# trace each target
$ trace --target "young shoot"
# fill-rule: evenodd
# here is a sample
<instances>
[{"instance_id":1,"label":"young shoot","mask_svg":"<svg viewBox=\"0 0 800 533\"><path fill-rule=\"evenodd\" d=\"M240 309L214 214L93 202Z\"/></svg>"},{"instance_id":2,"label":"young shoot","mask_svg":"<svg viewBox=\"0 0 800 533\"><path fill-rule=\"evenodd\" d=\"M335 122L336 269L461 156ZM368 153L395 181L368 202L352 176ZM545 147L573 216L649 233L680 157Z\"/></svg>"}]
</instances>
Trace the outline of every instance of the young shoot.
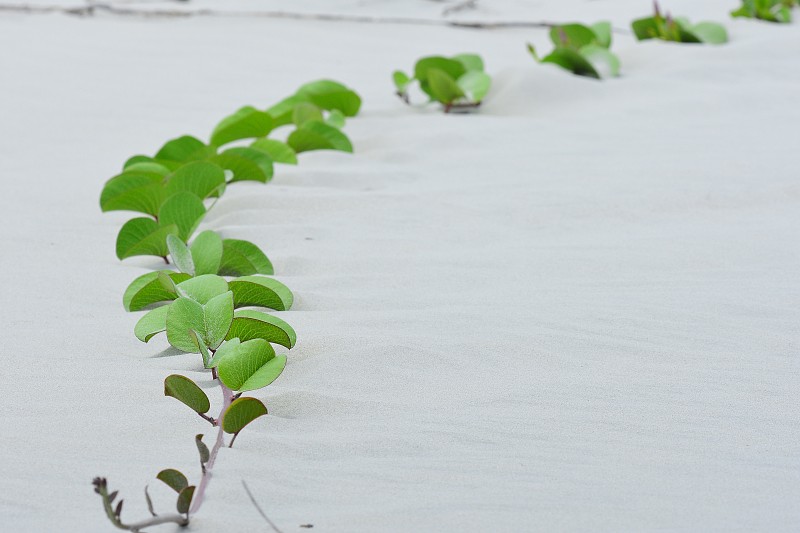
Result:
<instances>
[{"instance_id":1,"label":"young shoot","mask_svg":"<svg viewBox=\"0 0 800 533\"><path fill-rule=\"evenodd\" d=\"M473 54L460 54L449 58L438 56L425 57L416 62L413 78L399 70L394 72L393 77L397 95L408 105L412 101L408 91L415 83L427 97L429 102L437 102L441 104L445 113L468 110L479 107L491 87L491 77L484 72L484 63L480 56Z\"/></svg>"},{"instance_id":2,"label":"young shoot","mask_svg":"<svg viewBox=\"0 0 800 533\"><path fill-rule=\"evenodd\" d=\"M619 76L620 62L617 56L610 51L612 40L612 28L610 22L600 22L591 26L587 26L575 23L553 26L550 31L550 38L555 47L553 51L540 59L532 45L528 43L528 50L535 59L541 63L548 63L556 65L571 72L576 75L599 79Z\"/></svg>"},{"instance_id":3,"label":"young shoot","mask_svg":"<svg viewBox=\"0 0 800 533\"><path fill-rule=\"evenodd\" d=\"M673 18L671 14L662 15L659 5L655 2L653 16L632 21L632 29L638 40L658 39L672 42L702 44L722 44L728 42L727 30L722 25L711 22L701 22L693 25L685 18Z\"/></svg>"}]
</instances>

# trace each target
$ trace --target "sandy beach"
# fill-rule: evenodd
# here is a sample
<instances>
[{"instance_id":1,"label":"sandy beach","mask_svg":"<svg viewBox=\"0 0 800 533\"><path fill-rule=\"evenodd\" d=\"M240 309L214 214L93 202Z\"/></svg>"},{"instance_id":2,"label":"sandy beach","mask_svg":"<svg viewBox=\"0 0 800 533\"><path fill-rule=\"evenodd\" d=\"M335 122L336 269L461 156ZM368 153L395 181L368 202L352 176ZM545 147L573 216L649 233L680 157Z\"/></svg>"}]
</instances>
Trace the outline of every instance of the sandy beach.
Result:
<instances>
[{"instance_id":1,"label":"sandy beach","mask_svg":"<svg viewBox=\"0 0 800 533\"><path fill-rule=\"evenodd\" d=\"M0 211L4 374L5 422L0 427L0 532L113 532L90 482L100 474L125 498L124 517L146 517L145 484L159 509L170 510L175 496L154 477L163 467L198 474L193 437L209 427L163 394L163 378L172 372L201 377L197 356L176 355L163 336L143 345L132 334L138 315L123 311L121 293L135 277L160 266L153 258L116 259L116 232L131 213L100 213L99 190L131 154L152 153L167 139L190 133L206 140L217 121L244 104L265 108L314 78L336 78L357 90L365 101L360 115L345 125L356 151L303 153L299 166L279 166L271 184L234 184L200 227L259 244L296 297L294 309L281 314L299 333L284 375L256 396L271 409L219 457L203 508L185 532L269 531L242 489L244 478L269 517L286 533L529 532L788 532L800 529L800 196L798 135L800 72L800 23L777 25L729 18L733 0L663 2L674 14L725 23L732 42L720 47L634 41L628 23L650 12L649 1L478 1L478 8L442 16L450 1L234 1L223 4L228 14L179 17L0 12L0 163L5 203ZM447 21L613 21L622 77L597 83L533 61L524 45L549 48L546 28L465 29L437 24L311 20L240 15L257 10ZM444 115L435 107L407 107L395 96L390 74L431 53L479 52L495 81L483 107L472 115ZM142 11L222 9L219 1L119 3Z\"/></svg>"}]
</instances>

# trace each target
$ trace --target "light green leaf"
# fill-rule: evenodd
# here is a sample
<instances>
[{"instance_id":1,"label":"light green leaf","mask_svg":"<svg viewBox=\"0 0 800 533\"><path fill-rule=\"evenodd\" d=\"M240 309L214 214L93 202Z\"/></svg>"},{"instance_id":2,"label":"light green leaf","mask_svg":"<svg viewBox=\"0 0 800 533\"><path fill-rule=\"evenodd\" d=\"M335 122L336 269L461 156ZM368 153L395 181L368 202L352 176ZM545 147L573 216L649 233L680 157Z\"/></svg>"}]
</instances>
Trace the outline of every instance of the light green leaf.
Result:
<instances>
[{"instance_id":1,"label":"light green leaf","mask_svg":"<svg viewBox=\"0 0 800 533\"><path fill-rule=\"evenodd\" d=\"M156 161L152 157L144 155L138 154L140 155L135 155L131 157L124 163L123 167L123 171L133 167L135 165L142 163L153 163Z\"/></svg>"},{"instance_id":2,"label":"light green leaf","mask_svg":"<svg viewBox=\"0 0 800 533\"><path fill-rule=\"evenodd\" d=\"M167 244L172 261L181 272L194 276L195 274L195 267L193 262L192 255L185 243L177 235L167 235Z\"/></svg>"},{"instance_id":3,"label":"light green leaf","mask_svg":"<svg viewBox=\"0 0 800 533\"><path fill-rule=\"evenodd\" d=\"M195 275L217 274L220 268L223 252L223 242L220 236L214 231L206 230L197 235L190 246L191 255L195 270Z\"/></svg>"},{"instance_id":4,"label":"light green leaf","mask_svg":"<svg viewBox=\"0 0 800 533\"><path fill-rule=\"evenodd\" d=\"M295 106L293 113L293 123L299 127L303 126L306 122L316 121L323 122L323 116L321 110L314 104L307 102L301 102Z\"/></svg>"},{"instance_id":5,"label":"light green leaf","mask_svg":"<svg viewBox=\"0 0 800 533\"><path fill-rule=\"evenodd\" d=\"M127 171L107 181L101 194L100 201L102 212L117 211L130 211L139 212L155 216L165 197L164 188L162 184L163 177L153 173Z\"/></svg>"},{"instance_id":6,"label":"light green leaf","mask_svg":"<svg viewBox=\"0 0 800 533\"><path fill-rule=\"evenodd\" d=\"M453 57L453 58L461 63L467 71L484 71L484 63L480 55L474 54L459 54Z\"/></svg>"},{"instance_id":7,"label":"light green leaf","mask_svg":"<svg viewBox=\"0 0 800 533\"><path fill-rule=\"evenodd\" d=\"M192 193L200 199L204 199L212 195L216 192L224 192L225 180L224 170L220 166L204 161L195 161L182 166L169 176L166 186L167 197L180 192L187 192Z\"/></svg>"},{"instance_id":8,"label":"light green leaf","mask_svg":"<svg viewBox=\"0 0 800 533\"><path fill-rule=\"evenodd\" d=\"M293 294L285 285L272 278L260 276L247 276L229 281L229 288L233 292L235 308L250 306L264 307L280 311L284 311L291 308L293 301Z\"/></svg>"},{"instance_id":9,"label":"light green leaf","mask_svg":"<svg viewBox=\"0 0 800 533\"><path fill-rule=\"evenodd\" d=\"M292 123L293 111L296 105L302 102L308 102L309 98L304 95L298 95L296 94L285 99L279 102L268 109L267 112L272 118L274 127Z\"/></svg>"},{"instance_id":10,"label":"light green leaf","mask_svg":"<svg viewBox=\"0 0 800 533\"><path fill-rule=\"evenodd\" d=\"M190 379L181 375L173 374L164 379L164 394L180 401L196 412L202 414L207 413L210 409L210 403L208 397L204 391Z\"/></svg>"},{"instance_id":11,"label":"light green leaf","mask_svg":"<svg viewBox=\"0 0 800 533\"><path fill-rule=\"evenodd\" d=\"M177 285L178 294L183 297L191 299L202 305L206 304L212 299L229 291L228 282L219 275L200 275L182 282Z\"/></svg>"},{"instance_id":12,"label":"light green leaf","mask_svg":"<svg viewBox=\"0 0 800 533\"><path fill-rule=\"evenodd\" d=\"M419 81L420 87L424 92L433 98L434 96L429 85L429 70L436 69L448 74L451 79L455 80L461 77L467 70L460 61L437 56L430 56L421 59L416 63L414 71L414 77Z\"/></svg>"},{"instance_id":13,"label":"light green leaf","mask_svg":"<svg viewBox=\"0 0 800 533\"><path fill-rule=\"evenodd\" d=\"M215 128L211 137L211 143L217 146L221 146L230 142L240 139L262 137L267 135L273 128L273 121L271 116L267 113L256 109L250 106L245 106L236 111L235 113L223 119Z\"/></svg>"},{"instance_id":14,"label":"light green leaf","mask_svg":"<svg viewBox=\"0 0 800 533\"><path fill-rule=\"evenodd\" d=\"M250 146L250 148L264 152L271 158L274 163L279 163L297 165L297 156L293 149L286 144L277 140L264 138L254 141Z\"/></svg>"},{"instance_id":15,"label":"light green leaf","mask_svg":"<svg viewBox=\"0 0 800 533\"><path fill-rule=\"evenodd\" d=\"M345 134L338 129L327 124L320 122L312 121L305 124L291 133L286 142L298 153L314 150L337 150L352 153L353 149L352 144Z\"/></svg>"},{"instance_id":16,"label":"light green leaf","mask_svg":"<svg viewBox=\"0 0 800 533\"><path fill-rule=\"evenodd\" d=\"M222 342L225 338L230 328L234 315L233 297L232 291L214 298L204 305L204 325L205 329L199 331L208 347L215 350Z\"/></svg>"},{"instance_id":17,"label":"light green leaf","mask_svg":"<svg viewBox=\"0 0 800 533\"><path fill-rule=\"evenodd\" d=\"M142 156L144 159L140 161L136 161L126 165L124 169L126 173L129 172L134 173L139 172L151 175L157 175L164 178L171 173L170 168L155 162L146 156Z\"/></svg>"},{"instance_id":18,"label":"light green leaf","mask_svg":"<svg viewBox=\"0 0 800 533\"><path fill-rule=\"evenodd\" d=\"M597 42L597 37L594 31L588 27L581 24L573 24L558 25L551 28L550 33L550 37L555 46L567 48L576 51L583 47Z\"/></svg>"},{"instance_id":19,"label":"light green leaf","mask_svg":"<svg viewBox=\"0 0 800 533\"><path fill-rule=\"evenodd\" d=\"M190 336L202 357L203 363L205 368L210 368L211 355L208 348L198 332L194 330L190 330Z\"/></svg>"},{"instance_id":20,"label":"light green leaf","mask_svg":"<svg viewBox=\"0 0 800 533\"><path fill-rule=\"evenodd\" d=\"M199 349L195 343L192 334L192 330L199 331L202 335L204 327L204 317L203 306L195 301L184 297L180 297L167 307L166 325L167 339L172 346L182 351L189 353L199 353Z\"/></svg>"},{"instance_id":21,"label":"light green leaf","mask_svg":"<svg viewBox=\"0 0 800 533\"><path fill-rule=\"evenodd\" d=\"M226 337L228 339L239 338L242 342L259 338L278 344L290 349L294 346L296 339L296 334L292 327L284 321L274 316L258 311L242 309L235 311L233 321Z\"/></svg>"},{"instance_id":22,"label":"light green leaf","mask_svg":"<svg viewBox=\"0 0 800 533\"><path fill-rule=\"evenodd\" d=\"M223 254L219 274L229 276L243 276L255 274L261 274L270 275L274 274L273 266L264 253L254 244L248 241L232 239L225 239L223 242Z\"/></svg>"},{"instance_id":23,"label":"light green leaf","mask_svg":"<svg viewBox=\"0 0 800 533\"><path fill-rule=\"evenodd\" d=\"M232 402L226 411L223 418L222 425L223 431L230 434L237 434L245 427L254 420L261 416L268 414L267 409L262 402L254 398L246 397L242 397Z\"/></svg>"},{"instance_id":24,"label":"light green leaf","mask_svg":"<svg viewBox=\"0 0 800 533\"><path fill-rule=\"evenodd\" d=\"M398 94L404 94L407 90L408 86L412 81L407 74L398 70L393 73L393 81L397 90Z\"/></svg>"},{"instance_id":25,"label":"light green leaf","mask_svg":"<svg viewBox=\"0 0 800 533\"><path fill-rule=\"evenodd\" d=\"M457 83L460 88L472 102L478 103L482 101L490 89L491 83L491 78L486 73L479 71L469 71L458 79Z\"/></svg>"},{"instance_id":26,"label":"light green leaf","mask_svg":"<svg viewBox=\"0 0 800 533\"><path fill-rule=\"evenodd\" d=\"M238 349L238 347L241 343L239 338L233 338L227 340L221 344L209 362L207 368L216 368L224 357Z\"/></svg>"},{"instance_id":27,"label":"light green leaf","mask_svg":"<svg viewBox=\"0 0 800 533\"><path fill-rule=\"evenodd\" d=\"M319 80L302 85L296 93L304 97L317 106L328 111L337 110L341 112L346 116L350 117L358 115L361 105L361 99L358 94L340 83L330 80Z\"/></svg>"},{"instance_id":28,"label":"light green leaf","mask_svg":"<svg viewBox=\"0 0 800 533\"><path fill-rule=\"evenodd\" d=\"M454 103L460 98L465 96L463 91L452 77L447 73L437 68L430 68L427 72L429 85L431 94L436 100L445 105L450 105Z\"/></svg>"},{"instance_id":29,"label":"light green leaf","mask_svg":"<svg viewBox=\"0 0 800 533\"><path fill-rule=\"evenodd\" d=\"M202 200L192 193L188 192L179 192L169 197L162 205L158 216L160 225L165 226L173 224L178 227L178 235L183 241L187 241L205 216L206 210Z\"/></svg>"},{"instance_id":30,"label":"light green leaf","mask_svg":"<svg viewBox=\"0 0 800 533\"><path fill-rule=\"evenodd\" d=\"M273 166L271 158L264 152L245 147L239 147L226 150L212 159L216 163L234 174L230 182L245 181L256 181L265 183L272 179L273 173Z\"/></svg>"},{"instance_id":31,"label":"light green leaf","mask_svg":"<svg viewBox=\"0 0 800 533\"><path fill-rule=\"evenodd\" d=\"M619 76L620 68L620 62L617 56L605 48L598 45L588 45L581 49L580 53L593 67L597 73L604 77L615 77Z\"/></svg>"},{"instance_id":32,"label":"light green leaf","mask_svg":"<svg viewBox=\"0 0 800 533\"><path fill-rule=\"evenodd\" d=\"M690 27L689 31L699 38L703 42L709 44L723 44L728 42L728 34L726 29L722 25L709 22L702 22Z\"/></svg>"},{"instance_id":33,"label":"light green leaf","mask_svg":"<svg viewBox=\"0 0 800 533\"><path fill-rule=\"evenodd\" d=\"M262 339L254 339L242 343L230 350L222 357L217 366L217 374L225 386L235 391L244 391L253 389L242 389L245 383L275 358L275 351L267 341ZM276 379L281 371L277 371L270 383Z\"/></svg>"},{"instance_id":34,"label":"light green leaf","mask_svg":"<svg viewBox=\"0 0 800 533\"><path fill-rule=\"evenodd\" d=\"M158 277L162 272L150 272L136 278L128 287L123 296L123 304L126 311L138 311L150 305L161 302L170 301L176 298L176 294L164 288ZM179 283L190 278L189 274L178 272L168 272L164 274L169 276L174 283Z\"/></svg>"},{"instance_id":35,"label":"light green leaf","mask_svg":"<svg viewBox=\"0 0 800 533\"><path fill-rule=\"evenodd\" d=\"M162 257L166 257L168 253L166 242L166 236L170 234L178 234L179 230L176 224L161 225L150 218L134 218L123 225L118 235L116 245L116 254L119 259L142 255L150 255Z\"/></svg>"},{"instance_id":36,"label":"light green leaf","mask_svg":"<svg viewBox=\"0 0 800 533\"><path fill-rule=\"evenodd\" d=\"M337 110L332 110L329 114L327 118L325 119L325 123L334 127L338 129L342 129L345 126L346 122L345 116L341 112Z\"/></svg>"},{"instance_id":37,"label":"light green leaf","mask_svg":"<svg viewBox=\"0 0 800 533\"><path fill-rule=\"evenodd\" d=\"M157 479L161 480L176 492L180 493L183 490L188 486L188 481L185 475L174 469L164 469L157 475Z\"/></svg>"},{"instance_id":38,"label":"light green leaf","mask_svg":"<svg viewBox=\"0 0 800 533\"><path fill-rule=\"evenodd\" d=\"M611 48L612 40L612 26L610 22L604 21L593 24L591 28L595 35L597 40L597 44L607 49Z\"/></svg>"},{"instance_id":39,"label":"light green leaf","mask_svg":"<svg viewBox=\"0 0 800 533\"><path fill-rule=\"evenodd\" d=\"M166 331L167 327L166 322L170 306L162 306L151 310L141 317L137 323L134 330L135 336L141 341L147 343L154 336L159 333Z\"/></svg>"}]
</instances>

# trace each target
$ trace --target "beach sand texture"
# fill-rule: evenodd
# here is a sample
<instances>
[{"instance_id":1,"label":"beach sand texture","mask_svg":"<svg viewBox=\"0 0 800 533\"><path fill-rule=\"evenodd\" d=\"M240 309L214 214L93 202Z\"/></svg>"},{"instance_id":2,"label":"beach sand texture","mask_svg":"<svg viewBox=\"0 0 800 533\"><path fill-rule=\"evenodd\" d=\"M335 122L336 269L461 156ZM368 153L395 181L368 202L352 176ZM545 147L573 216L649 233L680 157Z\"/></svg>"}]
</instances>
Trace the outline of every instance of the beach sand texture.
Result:
<instances>
[{"instance_id":1,"label":"beach sand texture","mask_svg":"<svg viewBox=\"0 0 800 533\"><path fill-rule=\"evenodd\" d=\"M651 10L644 0L483 2L449 20L613 21L624 76L600 83L535 63L524 48L527 41L549 50L545 29L470 30L431 25L378 24L222 16L147 18L100 14L92 18L0 12L0 165L3 185L2 240L3 421L0 425L0 532L112 532L90 481L100 474L125 498L124 518L147 517L142 488L148 483L158 511L172 510L174 495L154 477L161 468L178 468L195 480L199 475L193 437L209 425L163 393L163 377L176 372L200 379L199 358L172 354L163 335L144 346L131 333L139 315L124 313L122 291L133 278L160 265L153 259L116 260L114 238L129 213L99 213L100 188L130 154L154 152L165 140L187 133L206 138L217 121L244 104L266 107L312 79L333 77L361 92L363 113L345 126L357 153L303 153L298 167L279 166L272 184L235 184L200 226L261 245L297 298L294 310L281 314L299 333L284 376L257 395L272 411L242 434L233 450L222 450L203 508L187 532L268 531L241 488L244 478L269 516L287 533L311 523L319 533L494 532L797 531L800 527L800 267L800 24L782 26L728 18L733 0L669 1L673 13L726 23L732 43L717 47L634 42L626 24ZM483 56L495 83L480 113L464 116L405 106L392 94L391 71L410 68L420 55L475 51ZM451 1L225 2L225 9L402 16L438 20ZM184 5L162 2L124 4L139 9L198 9L223 5L209 0Z\"/></svg>"}]
</instances>

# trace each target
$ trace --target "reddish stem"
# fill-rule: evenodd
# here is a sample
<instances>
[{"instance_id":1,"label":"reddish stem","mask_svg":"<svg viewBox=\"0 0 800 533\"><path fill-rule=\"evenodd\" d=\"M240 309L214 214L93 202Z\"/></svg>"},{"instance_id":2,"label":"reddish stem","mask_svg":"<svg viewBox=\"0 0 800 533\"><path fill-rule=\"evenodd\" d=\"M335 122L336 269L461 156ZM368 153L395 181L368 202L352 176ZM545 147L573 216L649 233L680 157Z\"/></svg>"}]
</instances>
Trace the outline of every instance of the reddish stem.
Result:
<instances>
[{"instance_id":1,"label":"reddish stem","mask_svg":"<svg viewBox=\"0 0 800 533\"><path fill-rule=\"evenodd\" d=\"M210 452L209 459L205 466L205 470L195 493L191 507L188 514L190 515L196 513L200 508L203 502L206 489L209 482L212 476L212 470L219 451L224 444L224 432L222 428L222 420L225 412L232 402L233 396L232 390L228 388L220 381L219 383L223 396L223 404L219 415L216 420L216 425L219 427L216 441Z\"/></svg>"}]
</instances>

